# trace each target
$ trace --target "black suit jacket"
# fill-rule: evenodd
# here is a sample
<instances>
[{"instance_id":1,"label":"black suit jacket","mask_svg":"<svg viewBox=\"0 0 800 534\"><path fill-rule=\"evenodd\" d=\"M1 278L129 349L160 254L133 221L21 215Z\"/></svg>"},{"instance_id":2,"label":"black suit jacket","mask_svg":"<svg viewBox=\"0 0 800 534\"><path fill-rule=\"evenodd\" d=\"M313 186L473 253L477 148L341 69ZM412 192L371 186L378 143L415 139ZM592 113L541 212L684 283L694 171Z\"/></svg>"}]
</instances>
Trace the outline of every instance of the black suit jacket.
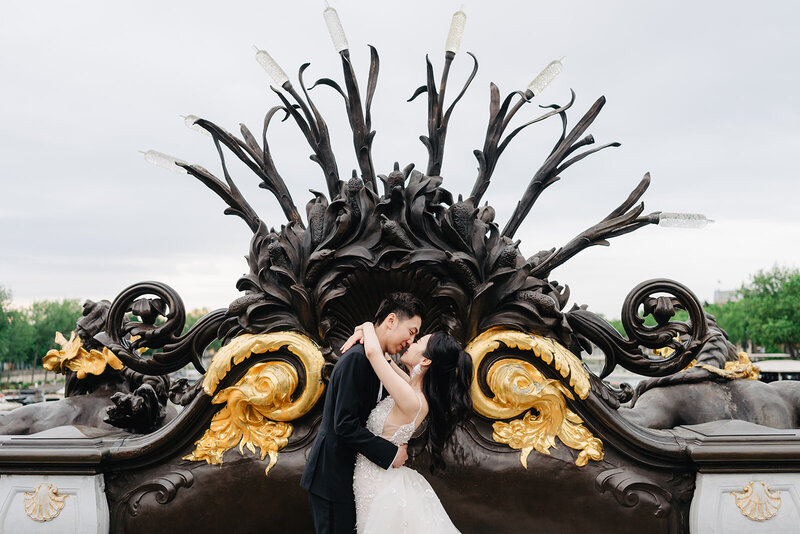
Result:
<instances>
[{"instance_id":1,"label":"black suit jacket","mask_svg":"<svg viewBox=\"0 0 800 534\"><path fill-rule=\"evenodd\" d=\"M301 479L301 486L309 492L332 501L341 502L354 502L353 487L353 477L356 453L360 453L374 463L386 469L390 468L398 450L397 446L367 430L365 426L369 414L376 404L380 383L365 354L363 345L356 344L342 356L335 366L328 384L322 420Z\"/></svg>"}]
</instances>

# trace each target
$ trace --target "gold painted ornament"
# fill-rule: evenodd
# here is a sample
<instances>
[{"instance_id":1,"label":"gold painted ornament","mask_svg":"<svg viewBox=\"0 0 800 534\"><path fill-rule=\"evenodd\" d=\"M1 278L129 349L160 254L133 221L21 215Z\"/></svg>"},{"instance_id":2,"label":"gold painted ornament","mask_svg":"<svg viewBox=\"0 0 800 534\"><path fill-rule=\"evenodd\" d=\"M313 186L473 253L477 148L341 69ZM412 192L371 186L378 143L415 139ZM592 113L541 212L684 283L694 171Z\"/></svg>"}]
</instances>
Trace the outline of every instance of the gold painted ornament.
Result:
<instances>
[{"instance_id":1,"label":"gold painted ornament","mask_svg":"<svg viewBox=\"0 0 800 534\"><path fill-rule=\"evenodd\" d=\"M100 375L105 371L107 365L116 370L121 370L123 366L122 362L105 346L101 352L95 349L88 351L84 348L80 337L72 332L69 341L58 331L55 337L55 342L61 346L61 350L55 349L50 350L43 359L43 368L58 373L66 374L67 370L74 371L79 379L84 379L87 374Z\"/></svg>"},{"instance_id":2,"label":"gold painted ornament","mask_svg":"<svg viewBox=\"0 0 800 534\"><path fill-rule=\"evenodd\" d=\"M771 492L764 482L758 481L752 481L744 487L742 492L731 492L735 499L736 505L742 514L748 518L755 521L765 521L770 519L778 513L782 503L779 491Z\"/></svg>"},{"instance_id":3,"label":"gold painted ornament","mask_svg":"<svg viewBox=\"0 0 800 534\"><path fill-rule=\"evenodd\" d=\"M24 506L26 514L32 519L41 522L49 521L57 517L65 505L65 501L68 495L59 495L56 487L49 483L47 484L41 484L31 492L24 492Z\"/></svg>"},{"instance_id":4,"label":"gold painted ornament","mask_svg":"<svg viewBox=\"0 0 800 534\"><path fill-rule=\"evenodd\" d=\"M750 360L747 352L738 352L738 361L727 361L723 370L713 366L702 364L697 366L712 372L717 375L731 380L742 379L758 380L760 376L760 371L757 365L753 364Z\"/></svg>"},{"instance_id":5,"label":"gold painted ornament","mask_svg":"<svg viewBox=\"0 0 800 534\"><path fill-rule=\"evenodd\" d=\"M521 360L510 359L497 362L489 369L486 382L495 394L495 400L506 404L515 409L528 410L522 418L507 422L498 421L493 424L493 439L521 451L520 458L523 467L527 469L527 459L532 450L549 455L551 448L556 447L556 436L568 447L580 451L575 463L578 467L585 466L591 460L600 461L604 456L602 442L581 424L582 420L566 406L565 397L574 398L567 388L557 380L547 379L529 363Z\"/></svg>"},{"instance_id":6,"label":"gold painted ornament","mask_svg":"<svg viewBox=\"0 0 800 534\"><path fill-rule=\"evenodd\" d=\"M582 425L583 421L567 407L565 397L571 399L588 397L590 386L588 373L579 359L556 341L539 336L518 331L492 328L473 339L465 350L471 355L476 371L487 355L503 346L528 351L569 380L572 391L559 381L546 378L529 362L513 358L502 359L492 364L487 373L486 382L494 397L487 397L478 384L477 377L473 380L471 391L474 409L483 416L495 419L511 419L524 413L523 417L509 422L497 421L493 424L493 439L521 452L520 461L527 470L527 458L533 450L545 454L556 445L556 437L569 447L580 451L575 465L584 466L591 460L600 461L603 457L603 443Z\"/></svg>"},{"instance_id":7,"label":"gold painted ornament","mask_svg":"<svg viewBox=\"0 0 800 534\"><path fill-rule=\"evenodd\" d=\"M212 419L210 427L196 443L195 450L183 459L198 461L204 460L210 464L222 464L224 453L238 444L240 454L246 448L255 454L258 447L262 461L269 454L270 460L265 471L266 475L277 462L278 451L288 444L293 428L288 422L297 419L309 411L321 396L324 386L321 375L324 358L316 345L307 337L297 333L286 332L260 335L247 334L237 337L215 354L204 381L204 390L213 392L232 366L242 362L252 354L276 351L284 347L300 357L306 372L306 386L299 398L292 403L291 397L300 382L295 366L283 361L269 361L253 365L235 385L224 389L214 396L212 404L226 404Z\"/></svg>"},{"instance_id":8,"label":"gold painted ornament","mask_svg":"<svg viewBox=\"0 0 800 534\"><path fill-rule=\"evenodd\" d=\"M580 359L556 341L545 337L514 330L509 330L494 326L471 340L465 350L472 357L474 369L478 369L482 360L489 354L504 345L509 348L530 351L533 355L558 372L563 377L567 379L575 394L581 399L587 398L590 390L589 376ZM487 398L482 392L476 381L473 381L471 393L476 411L487 417L498 418L507 418L517 416L520 412L510 413L508 408Z\"/></svg>"},{"instance_id":9,"label":"gold painted ornament","mask_svg":"<svg viewBox=\"0 0 800 534\"><path fill-rule=\"evenodd\" d=\"M237 365L248 358L253 354L261 354L285 349L299 357L305 368L308 386L314 388L322 388L321 370L324 365L324 358L317 345L305 335L294 332L276 332L267 334L245 334L238 336L217 351L208 370L205 375L203 385L206 394L213 395L219 383L227 374L233 366Z\"/></svg>"}]
</instances>

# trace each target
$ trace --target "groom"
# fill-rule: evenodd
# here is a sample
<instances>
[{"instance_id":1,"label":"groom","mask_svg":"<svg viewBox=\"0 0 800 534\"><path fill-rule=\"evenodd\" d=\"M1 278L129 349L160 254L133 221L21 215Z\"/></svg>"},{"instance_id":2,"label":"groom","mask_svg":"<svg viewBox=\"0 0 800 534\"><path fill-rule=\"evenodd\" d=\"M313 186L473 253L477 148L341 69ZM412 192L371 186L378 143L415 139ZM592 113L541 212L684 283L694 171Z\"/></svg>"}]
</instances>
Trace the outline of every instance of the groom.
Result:
<instances>
[{"instance_id":1,"label":"groom","mask_svg":"<svg viewBox=\"0 0 800 534\"><path fill-rule=\"evenodd\" d=\"M381 395L380 383L365 355L363 345L357 343L344 354L335 365L328 384L322 420L301 480L301 487L308 491L316 533L354 533L356 517L353 489L353 478L356 453L361 453L369 460L385 469L402 466L407 459L406 446L397 447L389 441L374 435L365 428L366 420ZM423 307L421 301L409 293L393 293L381 303L375 317L376 332L384 353L396 354L412 343L419 332Z\"/></svg>"}]
</instances>

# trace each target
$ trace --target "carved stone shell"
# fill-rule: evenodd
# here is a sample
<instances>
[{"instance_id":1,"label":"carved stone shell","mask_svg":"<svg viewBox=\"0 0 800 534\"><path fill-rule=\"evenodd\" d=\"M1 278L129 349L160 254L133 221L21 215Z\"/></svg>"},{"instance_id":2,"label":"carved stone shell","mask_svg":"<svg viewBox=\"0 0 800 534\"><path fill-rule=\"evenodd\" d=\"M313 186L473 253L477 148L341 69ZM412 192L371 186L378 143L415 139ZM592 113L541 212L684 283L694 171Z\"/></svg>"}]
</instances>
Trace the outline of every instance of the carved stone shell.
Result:
<instances>
[{"instance_id":1,"label":"carved stone shell","mask_svg":"<svg viewBox=\"0 0 800 534\"><path fill-rule=\"evenodd\" d=\"M743 488L743 492L731 492L735 499L736 504L742 514L754 521L765 521L770 519L778 513L781 505L781 499L779 491L772 492L764 483L760 482L751 482Z\"/></svg>"},{"instance_id":2,"label":"carved stone shell","mask_svg":"<svg viewBox=\"0 0 800 534\"><path fill-rule=\"evenodd\" d=\"M32 492L28 492L24 493L24 505L26 513L29 517L37 521L44 522L51 520L58 516L61 510L64 508L67 495L58 495L58 489L51 484L41 484Z\"/></svg>"}]
</instances>

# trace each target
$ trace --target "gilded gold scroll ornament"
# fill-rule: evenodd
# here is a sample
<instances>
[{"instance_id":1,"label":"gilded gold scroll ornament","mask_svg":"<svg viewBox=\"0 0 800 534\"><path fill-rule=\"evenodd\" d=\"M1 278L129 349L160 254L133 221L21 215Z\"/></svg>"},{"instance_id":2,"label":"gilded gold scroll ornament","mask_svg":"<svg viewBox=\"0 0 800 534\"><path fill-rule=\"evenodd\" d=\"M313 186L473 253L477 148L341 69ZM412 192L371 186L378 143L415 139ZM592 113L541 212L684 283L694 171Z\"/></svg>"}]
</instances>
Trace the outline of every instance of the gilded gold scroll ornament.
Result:
<instances>
[{"instance_id":1,"label":"gilded gold scroll ornament","mask_svg":"<svg viewBox=\"0 0 800 534\"><path fill-rule=\"evenodd\" d=\"M582 363L577 357L559 343L551 339L536 335L514 330L509 330L496 327L488 330L473 339L465 349L472 357L475 369L477 369L484 357L504 345L509 348L529 351L536 357L557 371L563 378L569 378L568 382L577 396L582 399L587 398L590 390L589 376ZM473 402L478 398L478 403L475 407L478 412L489 417L504 418L513 417L520 412L508 415L509 412L500 405L491 401L481 394L477 382L473 381L472 388Z\"/></svg>"},{"instance_id":2,"label":"gilded gold scroll ornament","mask_svg":"<svg viewBox=\"0 0 800 534\"><path fill-rule=\"evenodd\" d=\"M47 484L41 484L31 492L24 492L24 507L26 513L31 519L42 522L50 521L59 515L60 511L64 508L67 495L59 495L56 487L49 483Z\"/></svg>"},{"instance_id":3,"label":"gilded gold scroll ornament","mask_svg":"<svg viewBox=\"0 0 800 534\"><path fill-rule=\"evenodd\" d=\"M213 397L212 404L226 404L212 419L210 427L196 444L195 450L184 459L198 461L204 460L210 464L221 464L225 452L238 444L241 453L245 447L253 453L259 448L262 461L269 454L270 460L265 471L266 475L277 461L278 452L288 444L293 428L288 422L297 419L309 411L321 396L324 386L321 375L324 359L318 347L305 335L289 332L256 335L245 334L236 338L217 352L204 380L205 391L211 396L231 366L242 362L252 354L272 352L285 348L299 357L305 370L306 386L299 398L292 402L291 397L299 383L298 372L292 364L282 361L270 361L256 364L233 386L223 389Z\"/></svg>"},{"instance_id":4,"label":"gilded gold scroll ornament","mask_svg":"<svg viewBox=\"0 0 800 534\"><path fill-rule=\"evenodd\" d=\"M59 373L65 373L69 370L77 373L78 379L84 379L87 374L100 375L105 371L107 365L117 370L121 370L123 366L122 362L105 346L102 351L93 349L88 351L84 348L80 337L73 332L68 340L58 331L55 337L55 342L61 346L60 350L56 349L50 350L43 359L43 367L48 370Z\"/></svg>"},{"instance_id":5,"label":"gilded gold scroll ornament","mask_svg":"<svg viewBox=\"0 0 800 534\"><path fill-rule=\"evenodd\" d=\"M572 391L559 381L545 378L530 362L512 358L503 359L492 364L487 373L486 383L495 396L491 399L485 395L474 378L472 385L472 397L475 410L486 417L498 419L509 419L526 412L523 417L509 422L497 421L493 424L493 439L521 451L520 461L527 470L527 458L532 450L545 454L556 445L556 437L569 447L580 451L575 465L584 466L590 459L597 461L603 459L603 443L582 425L583 421L567 407L565 397L574 399L573 391L581 398L587 398L589 390L589 376L579 359L555 341L526 333L494 328L475 338L466 349L472 357L476 371L485 356L499 348L501 343L508 347L532 351L535 356L551 366L569 381Z\"/></svg>"},{"instance_id":6,"label":"gilded gold scroll ornament","mask_svg":"<svg viewBox=\"0 0 800 534\"><path fill-rule=\"evenodd\" d=\"M740 379L745 379L758 380L760 376L760 371L758 367L750 361L748 354L745 352L738 352L738 361L727 361L723 370L713 366L702 364L697 366L712 372L717 375L731 380Z\"/></svg>"},{"instance_id":7,"label":"gilded gold scroll ornament","mask_svg":"<svg viewBox=\"0 0 800 534\"><path fill-rule=\"evenodd\" d=\"M770 519L776 515L780 509L781 503L780 491L772 492L762 481L752 481L744 487L742 492L731 492L735 499L736 504L742 514L748 518L755 521L765 521Z\"/></svg>"}]
</instances>

